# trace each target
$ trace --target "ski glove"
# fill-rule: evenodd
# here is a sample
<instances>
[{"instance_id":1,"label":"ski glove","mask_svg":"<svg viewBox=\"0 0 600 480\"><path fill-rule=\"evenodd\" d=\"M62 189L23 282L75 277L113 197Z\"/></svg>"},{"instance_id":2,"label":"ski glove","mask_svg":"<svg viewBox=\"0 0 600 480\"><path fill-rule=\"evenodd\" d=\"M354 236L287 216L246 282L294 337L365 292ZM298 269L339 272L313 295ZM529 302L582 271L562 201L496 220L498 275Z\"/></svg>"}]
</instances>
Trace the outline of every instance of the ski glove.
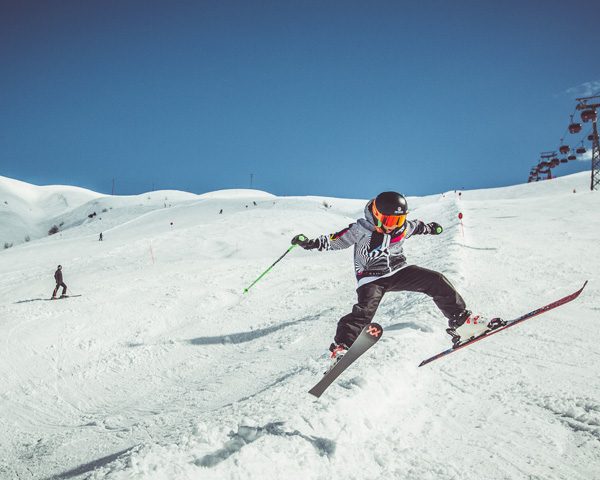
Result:
<instances>
[{"instance_id":1,"label":"ski glove","mask_svg":"<svg viewBox=\"0 0 600 480\"><path fill-rule=\"evenodd\" d=\"M318 246L318 240L314 239L313 240L309 240L305 235L301 234L294 236L291 242L294 245L298 245L304 249L308 250L317 248Z\"/></svg>"},{"instance_id":2,"label":"ski glove","mask_svg":"<svg viewBox=\"0 0 600 480\"><path fill-rule=\"evenodd\" d=\"M435 222L427 223L427 227L429 231L428 233L432 235L437 235L442 234L443 230L442 226Z\"/></svg>"}]
</instances>

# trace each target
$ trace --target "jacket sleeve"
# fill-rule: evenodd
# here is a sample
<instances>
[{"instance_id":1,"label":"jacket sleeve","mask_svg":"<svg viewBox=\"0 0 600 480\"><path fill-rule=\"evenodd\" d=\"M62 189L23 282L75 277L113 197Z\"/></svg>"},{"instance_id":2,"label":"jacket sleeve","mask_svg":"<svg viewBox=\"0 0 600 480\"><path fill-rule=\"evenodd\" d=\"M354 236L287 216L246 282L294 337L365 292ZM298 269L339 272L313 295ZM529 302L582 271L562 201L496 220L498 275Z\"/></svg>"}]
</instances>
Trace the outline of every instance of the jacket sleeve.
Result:
<instances>
[{"instance_id":1,"label":"jacket sleeve","mask_svg":"<svg viewBox=\"0 0 600 480\"><path fill-rule=\"evenodd\" d=\"M352 223L346 228L338 232L327 235L322 235L311 241L316 245L313 247L320 251L327 250L339 250L347 248L355 244L359 238L359 227L356 223Z\"/></svg>"},{"instance_id":2,"label":"jacket sleeve","mask_svg":"<svg viewBox=\"0 0 600 480\"><path fill-rule=\"evenodd\" d=\"M409 223L408 232L406 238L407 238L413 235L426 235L431 233L430 229L427 224L420 220L412 220L407 222Z\"/></svg>"}]
</instances>

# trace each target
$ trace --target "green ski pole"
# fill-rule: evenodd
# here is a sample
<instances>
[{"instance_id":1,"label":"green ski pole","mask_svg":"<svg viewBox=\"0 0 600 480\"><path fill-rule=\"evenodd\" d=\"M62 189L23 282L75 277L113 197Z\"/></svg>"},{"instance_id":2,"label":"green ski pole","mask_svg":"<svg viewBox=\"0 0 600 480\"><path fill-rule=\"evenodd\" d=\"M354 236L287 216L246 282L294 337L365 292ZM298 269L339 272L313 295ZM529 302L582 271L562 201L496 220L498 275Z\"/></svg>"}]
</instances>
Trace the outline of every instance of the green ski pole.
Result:
<instances>
[{"instance_id":1,"label":"green ski pole","mask_svg":"<svg viewBox=\"0 0 600 480\"><path fill-rule=\"evenodd\" d=\"M285 253L279 257L276 261L255 280L248 287L244 289L244 294L248 292L250 288L256 284L264 276L280 261L295 247L298 245L294 244L287 249ZM303 241L307 238L303 236L299 240Z\"/></svg>"}]
</instances>

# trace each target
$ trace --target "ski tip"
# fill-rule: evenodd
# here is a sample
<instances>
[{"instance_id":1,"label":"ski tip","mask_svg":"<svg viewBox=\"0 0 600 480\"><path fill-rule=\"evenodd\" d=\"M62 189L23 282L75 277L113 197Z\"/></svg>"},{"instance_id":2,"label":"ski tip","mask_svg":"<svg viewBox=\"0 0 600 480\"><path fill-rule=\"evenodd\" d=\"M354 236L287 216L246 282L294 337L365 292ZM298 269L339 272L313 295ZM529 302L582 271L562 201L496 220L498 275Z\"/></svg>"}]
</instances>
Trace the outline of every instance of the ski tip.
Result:
<instances>
[{"instance_id":1,"label":"ski tip","mask_svg":"<svg viewBox=\"0 0 600 480\"><path fill-rule=\"evenodd\" d=\"M588 280L585 280L583 285L580 289L575 292L574 291L575 298L584 290L588 283Z\"/></svg>"}]
</instances>

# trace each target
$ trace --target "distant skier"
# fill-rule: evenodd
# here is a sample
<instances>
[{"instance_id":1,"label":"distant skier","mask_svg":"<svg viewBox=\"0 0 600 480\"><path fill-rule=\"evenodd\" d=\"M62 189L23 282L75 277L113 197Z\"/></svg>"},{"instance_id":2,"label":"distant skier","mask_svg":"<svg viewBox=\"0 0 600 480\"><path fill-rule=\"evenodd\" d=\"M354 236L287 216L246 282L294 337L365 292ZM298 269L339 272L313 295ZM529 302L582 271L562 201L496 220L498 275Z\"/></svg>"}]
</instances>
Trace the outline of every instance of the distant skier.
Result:
<instances>
[{"instance_id":1,"label":"distant skier","mask_svg":"<svg viewBox=\"0 0 600 480\"><path fill-rule=\"evenodd\" d=\"M99 241L103 241L103 234L102 231L99 235Z\"/></svg>"},{"instance_id":2,"label":"distant skier","mask_svg":"<svg viewBox=\"0 0 600 480\"><path fill-rule=\"evenodd\" d=\"M66 296L67 288L66 284L63 282L62 267L61 265L58 265L57 269L54 275L55 280L56 282L56 286L54 290L52 295L52 299L56 299L56 296L59 288L62 287L63 289L61 296L62 297Z\"/></svg>"},{"instance_id":3,"label":"distant skier","mask_svg":"<svg viewBox=\"0 0 600 480\"><path fill-rule=\"evenodd\" d=\"M454 345L498 327L505 323L500 319L487 320L468 311L463 299L446 278L440 273L413 265L407 265L402 246L404 241L413 235L442 234L443 228L436 221L427 224L419 220L407 220L408 209L405 197L396 192L384 192L368 202L364 210L364 217L339 232L310 239L301 234L294 237L291 242L305 249L330 250L344 249L354 245L354 262L356 278L358 282L357 290L358 300L351 312L339 320L334 341L329 348L332 360L337 361L352 344L365 325L371 322L385 293L395 291L407 291L423 293L431 297L448 321L447 333L451 335Z\"/></svg>"}]
</instances>

